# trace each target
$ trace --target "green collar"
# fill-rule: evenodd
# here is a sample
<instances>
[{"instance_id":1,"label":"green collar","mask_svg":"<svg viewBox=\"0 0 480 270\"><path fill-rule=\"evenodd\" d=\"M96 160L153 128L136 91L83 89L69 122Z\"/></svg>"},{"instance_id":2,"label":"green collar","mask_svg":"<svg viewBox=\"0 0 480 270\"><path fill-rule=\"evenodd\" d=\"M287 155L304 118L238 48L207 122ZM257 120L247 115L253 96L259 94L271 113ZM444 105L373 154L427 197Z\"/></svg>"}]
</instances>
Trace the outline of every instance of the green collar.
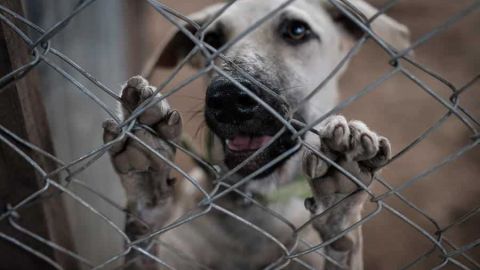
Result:
<instances>
[{"instance_id":1,"label":"green collar","mask_svg":"<svg viewBox=\"0 0 480 270\"><path fill-rule=\"evenodd\" d=\"M312 196L310 188L306 179L301 175L291 182L281 186L269 193L260 195L266 203L283 203L287 201L293 197L306 198Z\"/></svg>"}]
</instances>

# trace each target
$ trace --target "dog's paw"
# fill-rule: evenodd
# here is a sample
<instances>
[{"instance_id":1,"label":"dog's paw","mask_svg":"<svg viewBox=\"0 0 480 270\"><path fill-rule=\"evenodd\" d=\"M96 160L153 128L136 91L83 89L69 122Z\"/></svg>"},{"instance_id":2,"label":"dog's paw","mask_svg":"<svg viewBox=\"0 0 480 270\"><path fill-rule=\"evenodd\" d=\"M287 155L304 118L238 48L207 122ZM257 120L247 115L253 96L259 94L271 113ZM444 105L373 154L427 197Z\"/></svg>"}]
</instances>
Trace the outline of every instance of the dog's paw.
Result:
<instances>
[{"instance_id":1,"label":"dog's paw","mask_svg":"<svg viewBox=\"0 0 480 270\"><path fill-rule=\"evenodd\" d=\"M353 121L347 122L343 116L333 116L326 120L320 129L320 146L315 146L319 152L324 154L362 182L366 187L370 184L373 178L373 174L389 161L391 149L389 141L384 137L378 135L367 127L363 122L357 121ZM321 159L314 151L306 150L304 155L303 164L304 172L311 181L314 194L320 197L326 195L337 193L349 193L355 191L359 186L348 177L344 175L334 168L327 162ZM331 181L323 181L326 177Z\"/></svg>"},{"instance_id":2,"label":"dog's paw","mask_svg":"<svg viewBox=\"0 0 480 270\"><path fill-rule=\"evenodd\" d=\"M314 151L306 150L303 159L303 169L311 187L313 196L305 201L305 206L313 215L321 214L320 218L315 219L313 223L315 228L320 231L322 238L326 240L333 238L360 219L361 210L366 199L366 194L357 183L342 173L336 168L318 156ZM388 140L372 131L363 123L359 121L348 121L342 116L333 116L326 120L320 127L320 145L313 146L320 152L339 165L346 171L360 181L363 186L368 187L371 183L376 172L387 163L390 157L390 144ZM354 233L349 233L333 243L332 247L337 250L350 250L355 243Z\"/></svg>"},{"instance_id":3,"label":"dog's paw","mask_svg":"<svg viewBox=\"0 0 480 270\"><path fill-rule=\"evenodd\" d=\"M115 170L120 176L127 195L127 207L147 220L154 220L159 217L153 209L168 200L173 190L173 181L168 177L171 169L165 160L174 160L175 148L167 141L172 140L178 140L182 129L182 122L180 114L171 108L165 99L160 100L160 95L152 97L156 89L140 76L130 78L123 88L121 93L122 109L122 119L127 119L138 111L142 112L136 118L136 124L130 131L134 136L122 135L122 130L114 120L106 120L103 125L104 131L104 143L114 142L109 151ZM148 100L152 100L151 106L143 107Z\"/></svg>"},{"instance_id":4,"label":"dog's paw","mask_svg":"<svg viewBox=\"0 0 480 270\"><path fill-rule=\"evenodd\" d=\"M161 137L168 140L178 138L182 131L182 122L179 112L171 108L166 99L162 99L160 93L153 97L156 87L149 85L147 80L140 76L135 76L130 78L124 86L121 93L122 109L122 113L123 119L128 119L133 113L142 112L137 117L138 123L151 127Z\"/></svg>"}]
</instances>

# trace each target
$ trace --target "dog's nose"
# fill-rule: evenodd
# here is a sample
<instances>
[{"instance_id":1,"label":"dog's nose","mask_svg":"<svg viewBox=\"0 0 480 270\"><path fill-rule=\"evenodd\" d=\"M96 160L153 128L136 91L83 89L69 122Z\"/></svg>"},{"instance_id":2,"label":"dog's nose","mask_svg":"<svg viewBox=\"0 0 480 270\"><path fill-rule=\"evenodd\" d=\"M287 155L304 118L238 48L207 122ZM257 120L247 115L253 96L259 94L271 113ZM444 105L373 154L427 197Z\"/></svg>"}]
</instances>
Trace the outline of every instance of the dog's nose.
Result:
<instances>
[{"instance_id":1,"label":"dog's nose","mask_svg":"<svg viewBox=\"0 0 480 270\"><path fill-rule=\"evenodd\" d=\"M243 90L237 87L233 83L227 82L212 82L207 90L206 99L206 103L207 109L214 113L216 119L221 122L227 122L229 123L248 120L253 118L255 113L258 109L258 103ZM254 89L248 84L241 84L256 94Z\"/></svg>"}]
</instances>

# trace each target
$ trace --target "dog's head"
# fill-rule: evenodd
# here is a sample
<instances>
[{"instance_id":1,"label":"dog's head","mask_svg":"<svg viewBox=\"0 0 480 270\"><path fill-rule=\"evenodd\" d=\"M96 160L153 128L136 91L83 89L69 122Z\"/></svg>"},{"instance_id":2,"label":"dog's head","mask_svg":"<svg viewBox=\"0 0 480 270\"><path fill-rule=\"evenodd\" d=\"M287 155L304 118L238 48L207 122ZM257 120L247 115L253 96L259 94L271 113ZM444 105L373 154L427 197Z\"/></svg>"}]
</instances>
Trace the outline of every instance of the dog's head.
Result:
<instances>
[{"instance_id":1,"label":"dog's head","mask_svg":"<svg viewBox=\"0 0 480 270\"><path fill-rule=\"evenodd\" d=\"M259 1L255 0L241 0L228 7L221 16L211 22L215 15L222 10L225 4L212 5L190 17L199 25L209 24L203 38L213 49L222 49L223 57L216 57L213 63L222 69L224 73L210 72L206 97L205 116L208 127L215 134L221 148L221 158L227 167L232 168L241 163L256 150L270 142L272 138L284 126L277 116L287 119L294 118L310 122L335 105L337 97L337 81L345 66L340 69L321 91L299 107L299 102L320 84L341 60L355 42L363 33L356 23L325 1L319 0L298 0L287 6L264 21L243 37L236 40L244 32L270 13L280 7L286 1L282 0ZM371 29L380 37L397 49L403 49L408 45L409 41L407 28L385 15L379 15L371 25ZM194 48L194 43L182 32L178 31L165 44L158 56L158 65L164 67L173 67ZM296 142L291 139L291 133L286 131L264 151L238 172L243 175L251 173L294 146ZM367 19L375 15L377 10L362 0L350 0L346 7L361 13L360 19ZM190 61L193 66L201 68L212 63L205 61L205 55L199 53ZM194 35L197 29L191 25L185 25ZM263 174L269 174L281 162ZM264 108L266 103L270 108Z\"/></svg>"}]
</instances>

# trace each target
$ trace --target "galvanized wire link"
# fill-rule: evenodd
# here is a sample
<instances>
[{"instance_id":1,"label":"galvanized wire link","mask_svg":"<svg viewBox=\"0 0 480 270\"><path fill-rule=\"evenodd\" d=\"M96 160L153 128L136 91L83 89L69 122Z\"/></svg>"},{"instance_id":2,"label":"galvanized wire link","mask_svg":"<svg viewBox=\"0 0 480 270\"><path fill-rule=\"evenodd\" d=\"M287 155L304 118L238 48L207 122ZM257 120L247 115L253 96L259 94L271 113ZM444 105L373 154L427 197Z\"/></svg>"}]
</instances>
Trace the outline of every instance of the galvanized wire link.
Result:
<instances>
[{"instance_id":1,"label":"galvanized wire link","mask_svg":"<svg viewBox=\"0 0 480 270\"><path fill-rule=\"evenodd\" d=\"M404 264L400 269L412 269L439 254L433 270L451 266L460 269L480 269L480 263L472 251L480 246L478 236L465 242L456 242L447 234L480 215L478 204L447 224L442 223L430 213L408 198L403 192L414 188L430 174L442 172L442 168L475 149L480 145L480 119L470 109L463 106L466 93L479 88L480 72L469 80L457 85L427 65L409 55L414 49L428 45L430 40L453 26L466 17L477 12L480 6L480 0L472 1L450 17L445 19L413 42L408 48L398 52L371 28L371 23L398 5L403 0L387 0L372 17L367 18L348 0L329 0L324 2L352 21L363 33L359 39L316 87L297 100L285 117L257 94L216 64L220 59L244 79L270 97L285 103L285 99L224 55L240 41L293 4L295 0L282 1L273 9L217 49L203 41L208 28L235 4L236 0L228 2L202 24L156 0L145 0L147 4L192 42L193 47L158 86L151 97L145 100L123 119L98 96L100 92L119 103L123 102L117 93L56 47L52 39L62 31L69 31L66 26L88 8L94 8L95 0L80 1L72 11L48 29L44 29L5 6L0 5L0 20L2 27L11 31L30 48L29 60L0 78L0 96L41 65L70 83L72 91L77 91L85 96L118 124L119 134L114 140L91 149L85 149L84 154L73 160L63 160L0 125L0 144L10 148L40 176L42 181L38 189L16 203L11 203L0 215L0 221L17 233L71 258L89 269L104 269L121 260L126 262L117 269L123 269L146 258L163 269L176 269L167 259L156 253L156 246L175 254L186 264L199 269L211 269L204 262L196 261L187 251L179 249L162 240L162 235L206 216L222 214L234 220L238 226L247 227L253 234L266 239L280 250L279 256L270 262L264 269L284 269L293 263L306 269L316 269L303 258L307 254L317 256L341 269L348 269L348 266L326 253L324 249L353 230L369 224L372 219L381 217L380 213L388 212L429 243L429 248ZM395 186L380 175L375 175L375 181L384 188L383 192L378 192L333 160L320 149L307 141L304 136L311 133L320 135L319 125L329 117L342 111L361 98L379 89L394 77L406 78L444 109L436 120L413 139L399 149L383 167L390 168L400 159L442 128L451 119L457 119L468 131L469 141L433 165L425 165L421 172ZM208 74L214 74L230 82L246 94L283 126L268 143L257 150L234 168L226 170L181 143L168 141L171 146L189 156L213 178L211 188L207 187L178 164L162 154L133 132L140 128L156 135L153 129L138 122L138 118L147 110L179 92L191 83ZM127 141L135 142L146 152L160 160L183 177L201 195L197 204L159 228L153 228L136 213L131 212L105 194L88 185L76 176L94 164L117 144ZM355 184L359 188L312 216L302 224L295 224L280 212L271 208L262 199L251 194L244 189L254 178L302 149L308 149ZM21 213L32 206L59 195L66 196L86 209L114 230L125 241L124 250L100 262L95 262L86 257L28 229L24 224L35 222L24 218ZM354 94L347 97L326 113L308 122L301 119L294 119L294 115L342 71L345 66L364 46L369 39L389 56L389 69ZM300 235L315 222L323 218L360 192L365 193L375 208L334 236L317 243ZM288 228L287 243L268 230L223 206L222 201L230 196L234 197ZM227 181L246 165L287 133L292 136L296 144L255 171L233 182ZM98 207L75 193L79 189L86 191L142 226L147 232L135 240ZM64 269L52 258L10 235L0 231L0 239L47 263L56 269ZM172 85L182 69L199 53L205 57L205 66L189 77ZM58 166L47 172L36 159L40 156L52 162ZM449 88L447 97L430 84L431 80ZM387 200L395 197L401 204L394 204ZM80 83L85 79L92 84L92 88ZM63 64L71 68L64 70ZM162 91L162 97L155 96Z\"/></svg>"}]
</instances>

